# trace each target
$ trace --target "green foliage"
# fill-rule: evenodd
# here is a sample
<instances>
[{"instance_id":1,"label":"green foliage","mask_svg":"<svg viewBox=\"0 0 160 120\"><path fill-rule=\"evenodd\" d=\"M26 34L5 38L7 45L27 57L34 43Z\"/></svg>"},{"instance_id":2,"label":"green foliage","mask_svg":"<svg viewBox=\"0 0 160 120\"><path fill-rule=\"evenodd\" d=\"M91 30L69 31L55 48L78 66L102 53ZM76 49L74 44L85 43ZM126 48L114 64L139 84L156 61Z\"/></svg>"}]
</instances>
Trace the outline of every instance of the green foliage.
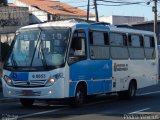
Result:
<instances>
[{"instance_id":1,"label":"green foliage","mask_svg":"<svg viewBox=\"0 0 160 120\"><path fill-rule=\"evenodd\" d=\"M6 41L5 43L1 43L1 54L2 56L1 57L3 63L5 61L10 50L10 47L8 43Z\"/></svg>"},{"instance_id":2,"label":"green foliage","mask_svg":"<svg viewBox=\"0 0 160 120\"><path fill-rule=\"evenodd\" d=\"M8 0L0 0L0 6L7 6Z\"/></svg>"}]
</instances>

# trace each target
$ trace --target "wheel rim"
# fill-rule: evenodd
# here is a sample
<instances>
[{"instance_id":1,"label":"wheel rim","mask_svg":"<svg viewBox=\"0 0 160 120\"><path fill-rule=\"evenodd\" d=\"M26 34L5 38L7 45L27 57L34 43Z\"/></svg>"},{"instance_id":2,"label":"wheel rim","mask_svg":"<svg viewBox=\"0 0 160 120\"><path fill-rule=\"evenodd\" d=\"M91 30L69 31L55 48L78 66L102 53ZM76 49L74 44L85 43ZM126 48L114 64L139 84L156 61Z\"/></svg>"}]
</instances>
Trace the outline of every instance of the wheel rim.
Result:
<instances>
[{"instance_id":1,"label":"wheel rim","mask_svg":"<svg viewBox=\"0 0 160 120\"><path fill-rule=\"evenodd\" d=\"M133 96L135 95L135 88L133 84L132 84L130 88L130 95Z\"/></svg>"},{"instance_id":2,"label":"wheel rim","mask_svg":"<svg viewBox=\"0 0 160 120\"><path fill-rule=\"evenodd\" d=\"M76 99L79 104L82 104L84 99L83 100L83 95L81 91L79 90L78 92L77 90Z\"/></svg>"}]
</instances>

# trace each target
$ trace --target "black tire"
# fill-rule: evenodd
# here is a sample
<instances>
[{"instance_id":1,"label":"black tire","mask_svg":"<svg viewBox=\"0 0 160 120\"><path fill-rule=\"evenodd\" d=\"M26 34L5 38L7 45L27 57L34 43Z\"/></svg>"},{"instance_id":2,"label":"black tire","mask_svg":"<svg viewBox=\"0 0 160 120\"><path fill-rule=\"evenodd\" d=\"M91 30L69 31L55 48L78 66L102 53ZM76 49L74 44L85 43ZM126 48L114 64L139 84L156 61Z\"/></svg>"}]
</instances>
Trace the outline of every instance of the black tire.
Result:
<instances>
[{"instance_id":1,"label":"black tire","mask_svg":"<svg viewBox=\"0 0 160 120\"><path fill-rule=\"evenodd\" d=\"M31 107L33 105L34 101L34 99L27 99L23 98L21 99L20 100L21 104L25 107Z\"/></svg>"},{"instance_id":2,"label":"black tire","mask_svg":"<svg viewBox=\"0 0 160 120\"><path fill-rule=\"evenodd\" d=\"M130 100L131 99L135 97L137 88L136 87L136 83L133 81L132 80L129 86L129 88L127 92L127 96Z\"/></svg>"},{"instance_id":3,"label":"black tire","mask_svg":"<svg viewBox=\"0 0 160 120\"><path fill-rule=\"evenodd\" d=\"M79 107L85 103L86 99L86 89L83 88L86 86L79 85L76 90L75 97L71 99L71 101L70 105L73 107Z\"/></svg>"},{"instance_id":4,"label":"black tire","mask_svg":"<svg viewBox=\"0 0 160 120\"><path fill-rule=\"evenodd\" d=\"M124 91L118 92L119 97L122 99L133 99L135 97L137 88L136 85L135 81L131 81L129 85L129 87L127 91Z\"/></svg>"}]
</instances>

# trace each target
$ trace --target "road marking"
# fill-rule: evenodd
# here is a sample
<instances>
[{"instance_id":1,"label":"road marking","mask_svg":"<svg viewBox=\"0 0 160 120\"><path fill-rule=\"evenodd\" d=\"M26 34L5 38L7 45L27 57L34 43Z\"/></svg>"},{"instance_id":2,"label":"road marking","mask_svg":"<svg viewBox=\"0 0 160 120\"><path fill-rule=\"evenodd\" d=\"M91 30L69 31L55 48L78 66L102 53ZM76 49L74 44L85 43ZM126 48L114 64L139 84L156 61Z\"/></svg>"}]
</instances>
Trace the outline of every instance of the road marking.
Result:
<instances>
[{"instance_id":1,"label":"road marking","mask_svg":"<svg viewBox=\"0 0 160 120\"><path fill-rule=\"evenodd\" d=\"M24 118L33 116L43 114L49 113L56 112L63 110L66 110L70 108L61 108L63 109L58 109L54 110L44 111L35 113L23 115L18 117L20 120L20 118ZM114 100L103 100L105 101L101 101L92 103L84 104L83 106L93 105L96 104L106 102L110 102Z\"/></svg>"},{"instance_id":2,"label":"road marking","mask_svg":"<svg viewBox=\"0 0 160 120\"><path fill-rule=\"evenodd\" d=\"M105 100L101 101L95 102L84 104L84 106L93 105L106 102L110 102L114 100Z\"/></svg>"},{"instance_id":3,"label":"road marking","mask_svg":"<svg viewBox=\"0 0 160 120\"><path fill-rule=\"evenodd\" d=\"M39 112L30 114L22 115L23 116L18 116L19 120L21 118L31 117L32 116L43 114L54 112L57 112L62 110L66 110L67 108L63 109L61 109L51 110Z\"/></svg>"},{"instance_id":4,"label":"road marking","mask_svg":"<svg viewBox=\"0 0 160 120\"><path fill-rule=\"evenodd\" d=\"M1 98L0 100L0 104L2 101L3 103L8 102L13 102L18 101L18 99L8 98Z\"/></svg>"},{"instance_id":5,"label":"road marking","mask_svg":"<svg viewBox=\"0 0 160 120\"><path fill-rule=\"evenodd\" d=\"M137 96L141 96L153 94L158 93L160 93L160 91L156 91L152 92L145 93L139 94L137 94Z\"/></svg>"},{"instance_id":6,"label":"road marking","mask_svg":"<svg viewBox=\"0 0 160 120\"><path fill-rule=\"evenodd\" d=\"M12 100L14 98L1 98L0 100Z\"/></svg>"},{"instance_id":7,"label":"road marking","mask_svg":"<svg viewBox=\"0 0 160 120\"><path fill-rule=\"evenodd\" d=\"M127 113L129 114L133 114L144 111L149 110L151 108L146 108L144 109L138 110L133 112Z\"/></svg>"}]
</instances>

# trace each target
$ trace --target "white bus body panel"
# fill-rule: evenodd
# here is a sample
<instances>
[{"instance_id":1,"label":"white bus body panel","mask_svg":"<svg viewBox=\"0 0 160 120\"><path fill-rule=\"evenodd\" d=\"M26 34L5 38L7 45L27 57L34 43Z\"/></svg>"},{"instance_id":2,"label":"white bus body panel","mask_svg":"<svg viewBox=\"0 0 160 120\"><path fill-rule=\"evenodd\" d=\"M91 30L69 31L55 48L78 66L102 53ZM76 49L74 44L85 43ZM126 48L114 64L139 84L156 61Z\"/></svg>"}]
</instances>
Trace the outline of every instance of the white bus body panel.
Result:
<instances>
[{"instance_id":1,"label":"white bus body panel","mask_svg":"<svg viewBox=\"0 0 160 120\"><path fill-rule=\"evenodd\" d=\"M113 60L113 78L116 83L116 91L119 91L128 90L129 84L132 79L136 80L137 84L137 89L153 85L157 84L158 80L157 79L158 72L157 74L157 67L156 60ZM114 87L113 89L115 89Z\"/></svg>"},{"instance_id":2,"label":"white bus body panel","mask_svg":"<svg viewBox=\"0 0 160 120\"><path fill-rule=\"evenodd\" d=\"M7 85L7 84L2 77L2 79L3 93L4 97L19 98L26 98L43 99L66 98L69 96L69 84L68 80L69 80L68 68L67 66L64 68L60 68L47 72L29 72L29 80L41 80L39 79L33 79L32 76L37 74L41 74L42 73L46 75L46 79L49 79L49 77L55 75L59 73L63 73L63 78L58 79L52 86L46 87L29 87L31 88L23 87L14 87ZM33 94L34 93L36 94L32 96L33 95L24 96L21 92L26 90L32 90ZM3 73L8 76L12 73L4 69ZM50 95L49 92L49 91L51 91Z\"/></svg>"}]
</instances>

